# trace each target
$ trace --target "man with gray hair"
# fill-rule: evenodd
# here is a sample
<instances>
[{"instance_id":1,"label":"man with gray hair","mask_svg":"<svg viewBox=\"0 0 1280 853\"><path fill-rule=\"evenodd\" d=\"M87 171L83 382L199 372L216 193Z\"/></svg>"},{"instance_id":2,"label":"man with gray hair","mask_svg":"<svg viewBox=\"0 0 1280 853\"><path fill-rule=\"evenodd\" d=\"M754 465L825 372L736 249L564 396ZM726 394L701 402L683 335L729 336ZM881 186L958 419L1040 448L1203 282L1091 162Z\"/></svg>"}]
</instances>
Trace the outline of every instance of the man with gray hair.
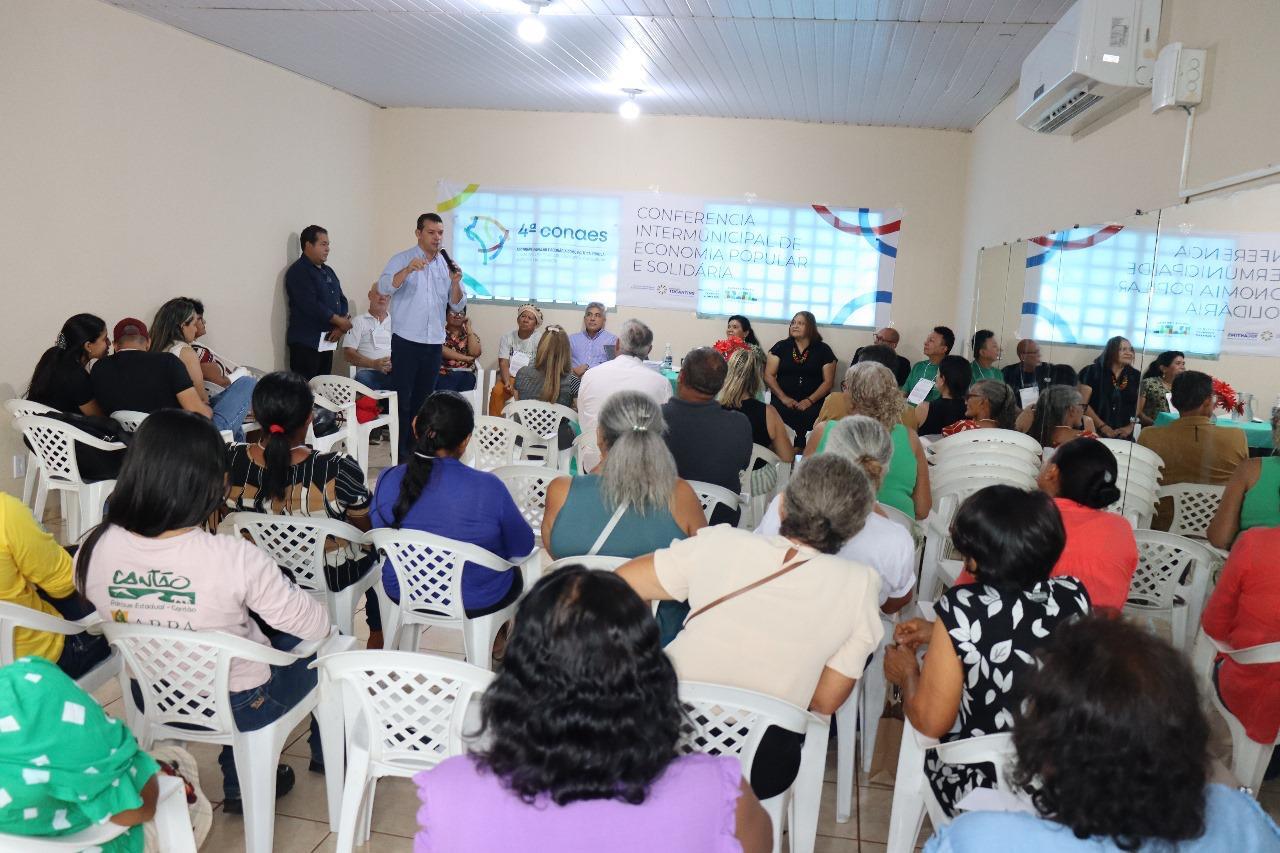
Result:
<instances>
[{"instance_id":1,"label":"man with gray hair","mask_svg":"<svg viewBox=\"0 0 1280 853\"><path fill-rule=\"evenodd\" d=\"M599 302L592 302L587 305L583 322L583 330L570 336L571 361L573 372L580 377L590 368L598 366L611 358L608 347L617 347L618 337L605 329L606 315L605 306Z\"/></svg>"},{"instance_id":2,"label":"man with gray hair","mask_svg":"<svg viewBox=\"0 0 1280 853\"><path fill-rule=\"evenodd\" d=\"M670 383L661 373L646 366L644 362L652 349L653 333L643 322L631 318L623 324L617 345L617 357L586 371L579 388L578 399L579 422L584 435L595 436L600 409L612 394L622 390L639 391L652 399L660 406L672 396ZM584 473L599 463L599 454L583 453Z\"/></svg>"}]
</instances>

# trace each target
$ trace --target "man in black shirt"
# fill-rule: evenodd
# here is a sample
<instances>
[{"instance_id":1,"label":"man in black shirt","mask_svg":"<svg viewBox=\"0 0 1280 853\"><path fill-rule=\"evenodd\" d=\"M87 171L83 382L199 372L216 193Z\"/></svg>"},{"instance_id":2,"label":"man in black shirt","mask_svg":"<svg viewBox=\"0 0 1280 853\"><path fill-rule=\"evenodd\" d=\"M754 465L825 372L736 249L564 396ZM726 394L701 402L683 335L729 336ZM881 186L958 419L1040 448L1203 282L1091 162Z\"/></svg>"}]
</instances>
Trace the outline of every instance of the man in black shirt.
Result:
<instances>
[{"instance_id":1,"label":"man in black shirt","mask_svg":"<svg viewBox=\"0 0 1280 853\"><path fill-rule=\"evenodd\" d=\"M704 347L692 351L685 356L678 380L677 393L662 406L667 428L665 440L675 460L678 474L682 479L706 482L727 489L736 496L741 490L740 475L749 463L753 445L750 421L740 412L723 409L715 399L728 375L725 359L714 348ZM711 522L737 524L739 513L720 506L713 515Z\"/></svg>"},{"instance_id":2,"label":"man in black shirt","mask_svg":"<svg viewBox=\"0 0 1280 853\"><path fill-rule=\"evenodd\" d=\"M136 411L148 414L163 408L180 408L211 417L213 412L200 398L181 359L169 353L153 353L147 351L149 340L147 327L142 321L126 317L115 325L113 332L115 354L100 360L89 375L94 395L105 412Z\"/></svg>"},{"instance_id":3,"label":"man in black shirt","mask_svg":"<svg viewBox=\"0 0 1280 853\"><path fill-rule=\"evenodd\" d=\"M911 369L911 361L895 353L900 340L900 336L897 330L890 327L885 327L875 332L872 345L885 347L894 352L896 361L892 364L885 364L893 371L899 386L906 382ZM865 347L861 347L855 352L853 362L857 363L861 354Z\"/></svg>"},{"instance_id":4,"label":"man in black shirt","mask_svg":"<svg viewBox=\"0 0 1280 853\"><path fill-rule=\"evenodd\" d=\"M300 238L302 254L286 271L285 284L288 306L288 317L286 335L290 369L308 379L332 373L333 350L319 351L321 337L334 344L353 326L348 311L348 301L342 291L338 276L326 263L329 253L329 233L319 225L310 225L303 229Z\"/></svg>"},{"instance_id":5,"label":"man in black shirt","mask_svg":"<svg viewBox=\"0 0 1280 853\"><path fill-rule=\"evenodd\" d=\"M1042 392L1049 383L1049 366L1041 362L1041 353L1037 342L1033 339L1023 339L1018 342L1017 347L1019 362L1003 367L1002 372L1004 381L1014 389L1016 393L1024 389L1033 387Z\"/></svg>"}]
</instances>

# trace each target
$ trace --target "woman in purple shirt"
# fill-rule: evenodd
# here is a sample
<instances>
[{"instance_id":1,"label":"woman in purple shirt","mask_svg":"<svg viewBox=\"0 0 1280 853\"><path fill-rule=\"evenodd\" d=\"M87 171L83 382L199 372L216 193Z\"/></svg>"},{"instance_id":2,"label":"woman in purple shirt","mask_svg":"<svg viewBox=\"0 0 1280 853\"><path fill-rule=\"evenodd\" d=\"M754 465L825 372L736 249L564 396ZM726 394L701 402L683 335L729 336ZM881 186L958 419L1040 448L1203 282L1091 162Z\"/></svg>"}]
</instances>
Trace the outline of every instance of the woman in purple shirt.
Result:
<instances>
[{"instance_id":1,"label":"woman in purple shirt","mask_svg":"<svg viewBox=\"0 0 1280 853\"><path fill-rule=\"evenodd\" d=\"M474 428L474 416L470 404L456 392L436 392L427 399L412 422L414 441L410 462L383 471L376 483L370 515L373 526L413 529L476 545L506 560L521 560L534 549L534 535L502 482L495 475L466 466L461 459ZM520 571L497 572L468 563L464 566L462 582L463 605L468 617L474 618L500 610L516 600L523 589ZM399 582L389 562L383 568L383 586L392 601L400 601Z\"/></svg>"},{"instance_id":2,"label":"woman in purple shirt","mask_svg":"<svg viewBox=\"0 0 1280 853\"><path fill-rule=\"evenodd\" d=\"M742 777L737 757L677 754L683 716L674 668L660 647L658 629L647 606L614 574L573 564L542 578L520 605L504 658L481 702L482 750L449 759L415 777L421 801L414 852L505 853L512 851L608 850L612 853L731 853L764 853L772 844L769 818Z\"/></svg>"}]
</instances>

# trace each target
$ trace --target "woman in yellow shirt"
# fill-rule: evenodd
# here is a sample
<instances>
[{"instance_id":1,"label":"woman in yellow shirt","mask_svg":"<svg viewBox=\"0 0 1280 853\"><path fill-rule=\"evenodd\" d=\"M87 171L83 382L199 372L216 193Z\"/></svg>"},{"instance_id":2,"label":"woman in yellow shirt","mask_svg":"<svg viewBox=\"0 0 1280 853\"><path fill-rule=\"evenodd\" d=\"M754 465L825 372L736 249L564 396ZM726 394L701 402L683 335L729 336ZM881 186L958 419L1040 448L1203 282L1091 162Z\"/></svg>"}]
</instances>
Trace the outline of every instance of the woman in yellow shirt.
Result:
<instances>
[{"instance_id":1,"label":"woman in yellow shirt","mask_svg":"<svg viewBox=\"0 0 1280 853\"><path fill-rule=\"evenodd\" d=\"M75 619L92 612L92 607L82 600L74 588L71 556L36 521L33 515L21 501L7 494L0 494L0 600L58 617ZM84 633L64 637L60 634L17 628L14 639L14 658L33 655L55 662L70 678L77 679L107 657L110 650L103 636Z\"/></svg>"}]
</instances>

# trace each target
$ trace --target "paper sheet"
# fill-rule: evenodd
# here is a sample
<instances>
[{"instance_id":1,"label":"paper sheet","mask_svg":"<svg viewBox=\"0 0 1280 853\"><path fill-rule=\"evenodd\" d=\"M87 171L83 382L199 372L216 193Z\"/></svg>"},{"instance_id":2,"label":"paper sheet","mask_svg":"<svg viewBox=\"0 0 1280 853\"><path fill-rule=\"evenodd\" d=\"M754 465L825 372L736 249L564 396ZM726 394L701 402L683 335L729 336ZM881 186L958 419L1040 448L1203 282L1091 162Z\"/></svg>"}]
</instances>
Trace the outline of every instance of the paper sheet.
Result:
<instances>
[{"instance_id":1,"label":"paper sheet","mask_svg":"<svg viewBox=\"0 0 1280 853\"><path fill-rule=\"evenodd\" d=\"M319 352L324 352L335 351L337 347L337 342L327 340L327 333L322 333L319 337L319 342L317 348Z\"/></svg>"},{"instance_id":2,"label":"paper sheet","mask_svg":"<svg viewBox=\"0 0 1280 853\"><path fill-rule=\"evenodd\" d=\"M924 401L929 394L935 387L935 382L933 379L921 378L912 389L907 398L907 402L912 405L917 405Z\"/></svg>"},{"instance_id":3,"label":"paper sheet","mask_svg":"<svg viewBox=\"0 0 1280 853\"><path fill-rule=\"evenodd\" d=\"M1021 406L1024 409L1031 407L1038 401L1039 391L1038 387L1034 386L1019 389L1019 394Z\"/></svg>"}]
</instances>

